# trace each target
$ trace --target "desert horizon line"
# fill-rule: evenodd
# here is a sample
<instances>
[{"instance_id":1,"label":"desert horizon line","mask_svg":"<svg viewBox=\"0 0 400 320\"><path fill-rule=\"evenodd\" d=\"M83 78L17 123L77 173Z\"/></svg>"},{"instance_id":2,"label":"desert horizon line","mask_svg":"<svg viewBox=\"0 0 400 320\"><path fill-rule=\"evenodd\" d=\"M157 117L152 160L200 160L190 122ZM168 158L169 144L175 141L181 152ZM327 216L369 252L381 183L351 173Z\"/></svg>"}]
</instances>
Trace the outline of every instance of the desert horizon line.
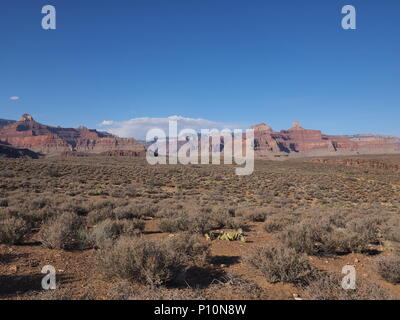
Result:
<instances>
[{"instance_id":1,"label":"desert horizon line","mask_svg":"<svg viewBox=\"0 0 400 320\"><path fill-rule=\"evenodd\" d=\"M249 125L217 121L201 118L192 118L176 115L172 115L167 117L142 117L134 118L124 121L104 120L93 127L83 124L75 126L49 125L45 125L52 127L60 127L77 129L81 128L85 128L102 132L106 132L122 138L133 138L141 141L145 140L146 132L154 128L160 128L165 127L168 123L168 121L177 121L180 129L190 128L200 132L201 129L215 129L219 130L230 129L240 129L245 130L253 128L257 130L274 132L278 133L294 129L297 124L300 129L320 131L322 133L328 136L346 136L350 137L355 136L375 136L391 138L400 138L400 135L380 133L381 132L369 132L347 133L336 134L326 133L325 129L321 128L311 128L303 127L299 121L293 121L291 127L288 128L276 129L265 121L262 120L255 124ZM141 126L147 126L142 130L138 130L142 134L118 134L118 127L103 128L101 127L114 126L121 126L126 124L135 125L139 128ZM7 119L0 117L0 126L4 126L1 122L19 122L25 116L31 117L33 121L43 124L35 119L37 118L28 113L25 113L20 116L18 120L14 119ZM179 125L179 121L193 122L193 127L187 124L183 125ZM256 129L261 127L265 127L265 129ZM199 124L205 124L202 128Z\"/></svg>"}]
</instances>

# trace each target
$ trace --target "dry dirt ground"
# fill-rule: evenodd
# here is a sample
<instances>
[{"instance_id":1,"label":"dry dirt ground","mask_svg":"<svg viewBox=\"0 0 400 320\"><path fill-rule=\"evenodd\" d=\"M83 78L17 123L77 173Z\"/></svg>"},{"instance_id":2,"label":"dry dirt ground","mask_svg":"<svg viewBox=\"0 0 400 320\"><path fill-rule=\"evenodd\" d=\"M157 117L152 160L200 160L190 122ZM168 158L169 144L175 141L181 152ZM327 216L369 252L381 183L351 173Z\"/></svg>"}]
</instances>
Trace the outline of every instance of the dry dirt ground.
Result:
<instances>
[{"instance_id":1,"label":"dry dirt ground","mask_svg":"<svg viewBox=\"0 0 400 320\"><path fill-rule=\"evenodd\" d=\"M250 176L236 177L233 166L192 165L188 166L150 166L142 158L116 158L57 158L33 160L0 160L0 221L13 218L25 220L28 227L22 237L12 243L0 240L0 299L296 299L307 299L306 285L291 281L271 281L260 268L255 268L244 259L254 248L277 243L294 248L306 257L312 267L316 270L343 277L341 273L343 266L352 264L356 268L357 278L377 286L392 299L400 299L400 287L397 281L388 281L376 267L376 261L387 256L398 257L398 244L400 240L400 174L386 169L369 168L368 164L355 167L333 162L317 163L309 160L267 161L256 161L255 172ZM172 240L182 232L198 233L200 242L210 245L210 254L206 267L191 265L178 281L167 281L160 286L150 286L146 282L106 275L99 262L105 251L94 245L59 248L44 243L42 230L60 215L72 212L83 219L85 232L89 235L103 219L96 216L114 214L120 208L136 208L141 212L136 217L145 224L133 237L157 241ZM330 216L342 215L345 227L355 233L353 238L364 237L367 232L373 234L366 243L351 245L346 250L330 247L325 249L324 239L310 245L317 248L315 252L302 252L302 244L293 244L282 235L291 228L297 232L303 220L311 221L325 215ZM246 241L205 240L203 232L193 227L160 227L160 221L174 221L183 215L218 215L230 221L214 225L216 230L231 231L239 227L243 229ZM58 289L47 292L41 289L42 269L47 264L56 268ZM380 161L400 164L400 156L369 157ZM393 272L400 273L400 266L396 265ZM359 298L373 298L362 293Z\"/></svg>"}]
</instances>

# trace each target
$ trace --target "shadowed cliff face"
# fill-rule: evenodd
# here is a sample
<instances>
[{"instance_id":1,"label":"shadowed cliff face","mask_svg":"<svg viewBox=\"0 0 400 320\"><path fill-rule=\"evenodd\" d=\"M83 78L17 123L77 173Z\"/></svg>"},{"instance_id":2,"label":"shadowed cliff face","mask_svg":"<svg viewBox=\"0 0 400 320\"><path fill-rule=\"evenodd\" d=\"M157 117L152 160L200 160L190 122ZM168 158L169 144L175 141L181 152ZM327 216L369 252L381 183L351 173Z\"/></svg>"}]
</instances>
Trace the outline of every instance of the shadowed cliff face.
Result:
<instances>
[{"instance_id":1,"label":"shadowed cliff face","mask_svg":"<svg viewBox=\"0 0 400 320\"><path fill-rule=\"evenodd\" d=\"M92 153L98 153L110 151L125 150L140 153L144 153L144 146L133 138L119 138L107 133L89 129L84 127L74 128L68 128L54 127L41 124L35 121L30 114L24 114L19 120L4 126L0 126L0 141L4 142L16 148L24 148L45 154L55 154L70 151L74 151Z\"/></svg>"},{"instance_id":2,"label":"shadowed cliff face","mask_svg":"<svg viewBox=\"0 0 400 320\"><path fill-rule=\"evenodd\" d=\"M4 126L9 125L16 122L15 120L0 119L0 127Z\"/></svg>"},{"instance_id":3,"label":"shadowed cliff face","mask_svg":"<svg viewBox=\"0 0 400 320\"><path fill-rule=\"evenodd\" d=\"M10 146L2 144L0 144L0 158L26 158L37 159L41 156L39 154L27 149L20 149L14 148Z\"/></svg>"}]
</instances>

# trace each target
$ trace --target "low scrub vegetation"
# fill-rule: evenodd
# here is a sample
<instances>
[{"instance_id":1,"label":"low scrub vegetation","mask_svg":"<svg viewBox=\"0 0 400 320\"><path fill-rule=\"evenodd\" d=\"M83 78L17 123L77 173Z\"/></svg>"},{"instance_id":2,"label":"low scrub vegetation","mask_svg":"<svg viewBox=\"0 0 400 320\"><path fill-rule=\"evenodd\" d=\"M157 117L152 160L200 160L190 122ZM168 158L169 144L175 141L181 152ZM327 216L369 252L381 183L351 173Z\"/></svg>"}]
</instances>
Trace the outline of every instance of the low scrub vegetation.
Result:
<instances>
[{"instance_id":1,"label":"low scrub vegetation","mask_svg":"<svg viewBox=\"0 0 400 320\"><path fill-rule=\"evenodd\" d=\"M198 239L185 237L181 238L177 236L167 241L157 240L146 240L142 238L121 237L113 247L104 252L100 256L101 266L106 275L110 277L117 277L150 285L161 285L173 280L180 276L188 267L194 263L205 264L208 254L208 246L199 244Z\"/></svg>"},{"instance_id":2,"label":"low scrub vegetation","mask_svg":"<svg viewBox=\"0 0 400 320\"><path fill-rule=\"evenodd\" d=\"M332 212L327 211L322 213L310 216L295 224L287 227L279 234L279 238L288 246L295 249L298 252L303 252L312 255L318 255L357 252L364 252L368 250L371 244L376 244L378 241L379 222L371 217L353 216L346 216L338 212Z\"/></svg>"},{"instance_id":3,"label":"low scrub vegetation","mask_svg":"<svg viewBox=\"0 0 400 320\"><path fill-rule=\"evenodd\" d=\"M28 225L23 219L14 217L7 217L9 218L0 219L0 243L7 244L16 244L20 243L28 231L29 230Z\"/></svg>"},{"instance_id":4,"label":"low scrub vegetation","mask_svg":"<svg viewBox=\"0 0 400 320\"><path fill-rule=\"evenodd\" d=\"M261 271L268 281L272 283L279 282L299 283L306 280L312 274L312 268L309 263L307 258L303 255L296 252L294 249L288 248L282 245L276 245L271 244L263 246L257 247L246 257L247 263Z\"/></svg>"},{"instance_id":5,"label":"low scrub vegetation","mask_svg":"<svg viewBox=\"0 0 400 320\"><path fill-rule=\"evenodd\" d=\"M50 220L44 225L40 231L40 238L43 246L53 249L73 249L85 247L89 239L89 234L83 227L83 219L74 213L69 212L61 215Z\"/></svg>"},{"instance_id":6,"label":"low scrub vegetation","mask_svg":"<svg viewBox=\"0 0 400 320\"><path fill-rule=\"evenodd\" d=\"M356 289L344 289L341 282L342 278L337 275L329 273L323 273L321 272L307 285L303 291L302 297L309 300L387 300L392 299L391 295L376 283L371 283L361 279L357 279L356 285Z\"/></svg>"},{"instance_id":7,"label":"low scrub vegetation","mask_svg":"<svg viewBox=\"0 0 400 320\"><path fill-rule=\"evenodd\" d=\"M0 298L31 298L90 299L110 297L141 299L180 299L185 297L207 299L287 299L297 292L302 299L388 299L392 297L373 281L378 278L383 287L398 298L399 271L400 225L400 195L397 175L373 168L367 169L290 159L286 161L256 161L254 175L238 178L231 166L178 165L174 166L148 166L146 159L128 157L104 158L90 156L75 158L56 157L33 160L0 159L0 273L5 273L5 288L16 287L16 292L0 293ZM61 281L62 290L38 294L27 287L25 293L15 284L13 272L17 276L37 273L38 267L51 262L55 253L57 257L57 268L64 270L66 278L71 276L77 281ZM358 270L357 290L344 290L341 286L342 275L339 267L358 258L365 267ZM206 240L205 233L219 234L241 228L247 241ZM116 291L108 296L114 284L123 281L127 292ZM399 156L381 158L399 163ZM276 284L265 287L265 280ZM374 269L367 265L369 261L374 263ZM235 275L228 279L228 270Z\"/></svg>"},{"instance_id":8,"label":"low scrub vegetation","mask_svg":"<svg viewBox=\"0 0 400 320\"><path fill-rule=\"evenodd\" d=\"M382 278L391 283L396 284L400 283L400 256L396 255L392 255L390 256L386 256L378 258L376 262L376 265L378 273L382 276Z\"/></svg>"},{"instance_id":9,"label":"low scrub vegetation","mask_svg":"<svg viewBox=\"0 0 400 320\"><path fill-rule=\"evenodd\" d=\"M181 211L165 213L157 225L162 232L172 233L183 232L188 232L201 234L205 234L211 230L223 228L236 229L243 227L246 224L242 218L233 216L226 211L219 210L215 211L190 211Z\"/></svg>"},{"instance_id":10,"label":"low scrub vegetation","mask_svg":"<svg viewBox=\"0 0 400 320\"><path fill-rule=\"evenodd\" d=\"M91 233L91 237L94 243L98 248L102 248L106 247L110 245L117 239L122 235L130 236L134 236L139 234L144 229L145 225L144 221L138 219L134 219L128 220L127 219L121 220L114 220L108 219L101 222L92 229Z\"/></svg>"}]
</instances>

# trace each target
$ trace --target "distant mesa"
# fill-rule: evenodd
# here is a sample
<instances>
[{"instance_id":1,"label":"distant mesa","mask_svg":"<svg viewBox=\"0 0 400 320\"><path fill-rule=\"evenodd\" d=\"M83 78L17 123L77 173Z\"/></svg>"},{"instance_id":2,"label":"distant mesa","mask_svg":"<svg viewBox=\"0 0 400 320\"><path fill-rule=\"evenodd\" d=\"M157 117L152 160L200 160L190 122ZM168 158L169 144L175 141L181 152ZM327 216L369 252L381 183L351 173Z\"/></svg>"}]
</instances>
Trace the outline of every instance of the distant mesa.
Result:
<instances>
[{"instance_id":1,"label":"distant mesa","mask_svg":"<svg viewBox=\"0 0 400 320\"><path fill-rule=\"evenodd\" d=\"M143 155L145 151L143 144L132 138L120 138L108 133L86 128L87 127L71 128L53 127L36 122L30 114L23 114L18 121L4 120L0 120L0 142L15 148L22 149L28 149L32 151L46 155L54 155L61 154L65 152L79 152L97 154L110 152L113 154Z\"/></svg>"},{"instance_id":2,"label":"distant mesa","mask_svg":"<svg viewBox=\"0 0 400 320\"><path fill-rule=\"evenodd\" d=\"M252 129L256 131L273 131L273 129L271 127L264 123L261 123L250 127L250 129Z\"/></svg>"},{"instance_id":3,"label":"distant mesa","mask_svg":"<svg viewBox=\"0 0 400 320\"><path fill-rule=\"evenodd\" d=\"M40 155L50 156L59 155L67 157L79 157L89 155L112 156L127 156L131 157L144 156L146 151L144 144L132 138L120 138L109 133L86 128L82 126L77 128L67 128L44 125L35 121L31 114L23 114L18 121L0 119L0 137L1 153L3 157L30 157L34 158ZM325 134L318 130L304 129L299 122L295 121L290 129L277 132L265 123L260 123L251 127L254 131L254 148L256 158L275 159L291 157L311 157L345 155L382 154L400 153L400 138L394 137L369 134L333 136ZM223 148L223 138L219 148Z\"/></svg>"},{"instance_id":4,"label":"distant mesa","mask_svg":"<svg viewBox=\"0 0 400 320\"><path fill-rule=\"evenodd\" d=\"M400 153L400 138L374 135L333 136L324 134L319 130L304 129L298 121L294 121L290 129L277 132L272 131L272 128L263 123L251 127L254 131L254 137L255 154L256 158L276 159L283 157L304 157L325 156L348 155L377 154L387 154Z\"/></svg>"}]
</instances>

